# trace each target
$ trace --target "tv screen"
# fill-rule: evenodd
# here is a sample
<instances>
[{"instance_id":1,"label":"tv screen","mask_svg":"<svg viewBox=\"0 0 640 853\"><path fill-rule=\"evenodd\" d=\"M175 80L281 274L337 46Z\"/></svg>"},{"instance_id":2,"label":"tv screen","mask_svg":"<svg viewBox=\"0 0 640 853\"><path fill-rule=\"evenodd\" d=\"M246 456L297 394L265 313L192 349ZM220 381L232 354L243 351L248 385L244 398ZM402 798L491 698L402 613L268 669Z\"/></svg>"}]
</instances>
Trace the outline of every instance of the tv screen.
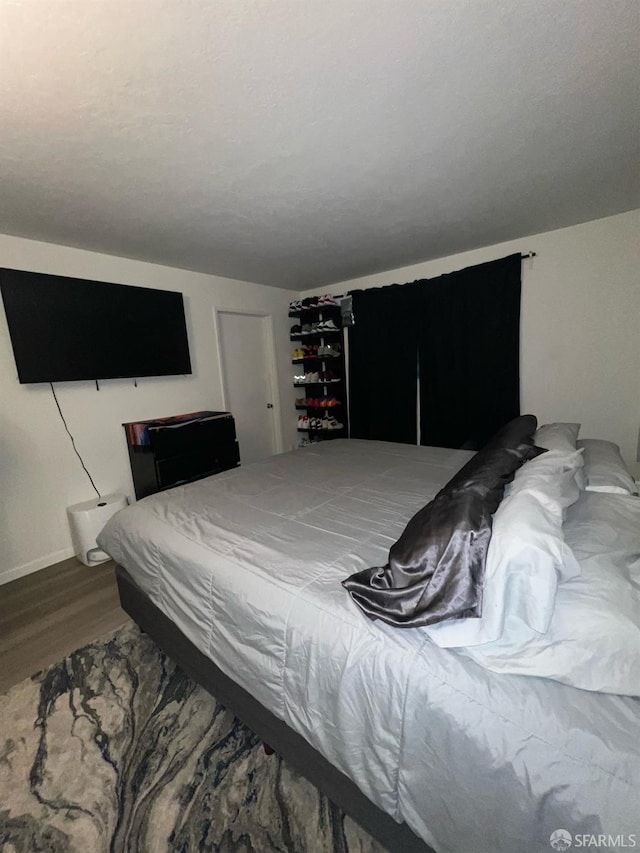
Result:
<instances>
[{"instance_id":1,"label":"tv screen","mask_svg":"<svg viewBox=\"0 0 640 853\"><path fill-rule=\"evenodd\" d=\"M191 374L191 367L182 293L91 281L8 269L0 269L0 285L20 383Z\"/></svg>"}]
</instances>

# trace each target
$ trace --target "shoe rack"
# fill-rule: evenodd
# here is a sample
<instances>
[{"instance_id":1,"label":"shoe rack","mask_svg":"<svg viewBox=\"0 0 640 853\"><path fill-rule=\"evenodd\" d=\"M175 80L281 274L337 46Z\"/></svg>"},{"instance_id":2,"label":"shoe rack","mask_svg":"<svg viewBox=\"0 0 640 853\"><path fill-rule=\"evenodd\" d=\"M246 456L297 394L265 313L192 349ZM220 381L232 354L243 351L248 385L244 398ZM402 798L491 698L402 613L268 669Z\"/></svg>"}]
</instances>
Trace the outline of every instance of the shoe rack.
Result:
<instances>
[{"instance_id":1,"label":"shoe rack","mask_svg":"<svg viewBox=\"0 0 640 853\"><path fill-rule=\"evenodd\" d=\"M312 443L348 436L346 398L345 363L339 298L328 296L316 296L290 303L288 316L296 320L290 331L290 339L292 343L292 364L294 368L293 384L298 392L296 396L297 425L300 448Z\"/></svg>"}]
</instances>

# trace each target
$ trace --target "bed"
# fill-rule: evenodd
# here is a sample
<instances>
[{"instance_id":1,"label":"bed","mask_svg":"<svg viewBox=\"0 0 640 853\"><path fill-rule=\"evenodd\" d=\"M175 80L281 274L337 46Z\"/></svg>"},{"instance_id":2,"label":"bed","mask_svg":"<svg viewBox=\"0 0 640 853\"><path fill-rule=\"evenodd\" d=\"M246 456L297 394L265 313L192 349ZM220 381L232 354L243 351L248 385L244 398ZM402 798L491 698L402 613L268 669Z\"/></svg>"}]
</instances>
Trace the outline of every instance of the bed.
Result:
<instances>
[{"instance_id":1,"label":"bed","mask_svg":"<svg viewBox=\"0 0 640 853\"><path fill-rule=\"evenodd\" d=\"M422 628L398 629L363 617L340 584L348 575L380 564L412 515L430 499L473 454L463 451L344 439L308 447L152 496L117 514L100 536L99 543L117 562L122 606L161 647L391 851L510 853L548 850L550 834L562 827L587 836L637 834L637 799L640 788L639 703L637 698L585 691L545 678L494 674L457 650L437 647ZM576 525L581 531L611 497L589 495L577 510ZM621 523L635 524L635 508ZM590 539L583 556L595 547Z\"/></svg>"}]
</instances>

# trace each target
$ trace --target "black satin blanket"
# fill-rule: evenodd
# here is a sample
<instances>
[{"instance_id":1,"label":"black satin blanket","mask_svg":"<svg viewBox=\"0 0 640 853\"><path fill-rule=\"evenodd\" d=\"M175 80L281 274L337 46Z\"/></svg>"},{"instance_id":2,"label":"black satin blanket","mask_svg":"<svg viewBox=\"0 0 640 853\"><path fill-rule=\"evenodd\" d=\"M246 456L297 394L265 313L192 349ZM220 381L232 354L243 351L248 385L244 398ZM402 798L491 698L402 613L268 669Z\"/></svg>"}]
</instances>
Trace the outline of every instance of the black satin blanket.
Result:
<instances>
[{"instance_id":1,"label":"black satin blanket","mask_svg":"<svg viewBox=\"0 0 640 853\"><path fill-rule=\"evenodd\" d=\"M491 537L492 517L503 497L505 485L512 480L516 470L526 461L544 452L532 443L538 420L532 415L525 415L515 419L501 429L481 451L469 461L431 501L414 515L398 540L390 549L388 563L383 567L366 569L347 578L342 584L366 615L399 627L413 627L433 624L446 619L480 617L482 613L482 590L487 551Z\"/></svg>"}]
</instances>

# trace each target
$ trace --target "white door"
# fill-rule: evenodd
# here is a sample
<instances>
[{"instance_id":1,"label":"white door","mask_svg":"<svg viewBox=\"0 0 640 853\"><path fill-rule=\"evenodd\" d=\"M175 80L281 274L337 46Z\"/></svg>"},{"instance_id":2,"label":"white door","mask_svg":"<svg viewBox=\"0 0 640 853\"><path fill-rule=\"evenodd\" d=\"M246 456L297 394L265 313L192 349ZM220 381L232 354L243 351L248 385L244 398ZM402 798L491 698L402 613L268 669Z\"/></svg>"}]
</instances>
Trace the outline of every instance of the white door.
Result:
<instances>
[{"instance_id":1,"label":"white door","mask_svg":"<svg viewBox=\"0 0 640 853\"><path fill-rule=\"evenodd\" d=\"M234 415L242 465L277 453L274 399L275 379L272 375L272 357L270 335L270 318L251 314L222 311L217 311L217 322L226 408Z\"/></svg>"}]
</instances>

